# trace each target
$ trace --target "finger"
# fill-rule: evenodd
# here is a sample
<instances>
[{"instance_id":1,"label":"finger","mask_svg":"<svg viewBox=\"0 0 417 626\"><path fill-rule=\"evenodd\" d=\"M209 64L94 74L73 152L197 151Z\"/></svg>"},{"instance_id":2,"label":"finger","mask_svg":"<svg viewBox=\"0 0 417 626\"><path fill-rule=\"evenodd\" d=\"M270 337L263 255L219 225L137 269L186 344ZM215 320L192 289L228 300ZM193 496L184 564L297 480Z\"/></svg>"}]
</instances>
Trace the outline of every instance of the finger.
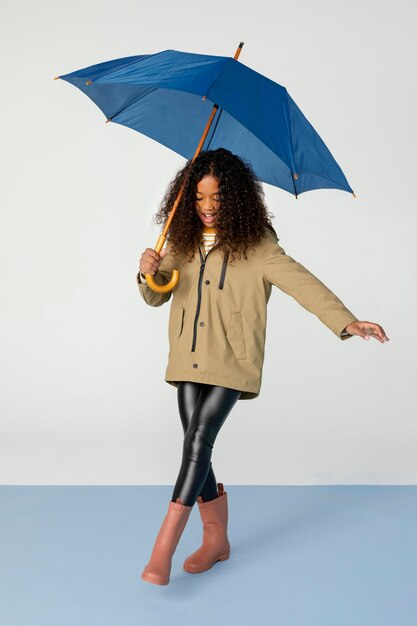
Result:
<instances>
[{"instance_id":1,"label":"finger","mask_svg":"<svg viewBox=\"0 0 417 626\"><path fill-rule=\"evenodd\" d=\"M161 257L160 252L159 254L156 250L152 249L152 254L153 252L154 258L158 261L159 261Z\"/></svg>"},{"instance_id":2,"label":"finger","mask_svg":"<svg viewBox=\"0 0 417 626\"><path fill-rule=\"evenodd\" d=\"M149 260L153 260L159 261L160 255L154 249L148 248L147 247L146 253Z\"/></svg>"},{"instance_id":3,"label":"finger","mask_svg":"<svg viewBox=\"0 0 417 626\"><path fill-rule=\"evenodd\" d=\"M384 329L379 324L375 323L367 322L366 324L373 334L376 335L381 338L382 342L383 342L390 339L386 336Z\"/></svg>"},{"instance_id":4,"label":"finger","mask_svg":"<svg viewBox=\"0 0 417 626\"><path fill-rule=\"evenodd\" d=\"M143 264L149 271L156 271L157 268L158 270L159 262L152 258L146 258L148 259L144 259Z\"/></svg>"},{"instance_id":5,"label":"finger","mask_svg":"<svg viewBox=\"0 0 417 626\"><path fill-rule=\"evenodd\" d=\"M147 267L152 264L152 263L156 260L151 256L145 251L141 256L140 261L140 265Z\"/></svg>"},{"instance_id":6,"label":"finger","mask_svg":"<svg viewBox=\"0 0 417 626\"><path fill-rule=\"evenodd\" d=\"M150 262L149 259L144 259L140 266L144 269L140 270L144 273L151 273L153 270L155 273L158 268L159 263L156 262L152 259Z\"/></svg>"},{"instance_id":7,"label":"finger","mask_svg":"<svg viewBox=\"0 0 417 626\"><path fill-rule=\"evenodd\" d=\"M379 326L380 329L385 340L389 341L389 339L385 332L385 330L381 327L383 326Z\"/></svg>"},{"instance_id":8,"label":"finger","mask_svg":"<svg viewBox=\"0 0 417 626\"><path fill-rule=\"evenodd\" d=\"M377 333L373 333L371 336L378 340L380 343L384 343L384 342L383 338L378 335Z\"/></svg>"},{"instance_id":9,"label":"finger","mask_svg":"<svg viewBox=\"0 0 417 626\"><path fill-rule=\"evenodd\" d=\"M147 273L150 273L155 274L158 268L159 267L155 264L149 264L148 266Z\"/></svg>"},{"instance_id":10,"label":"finger","mask_svg":"<svg viewBox=\"0 0 417 626\"><path fill-rule=\"evenodd\" d=\"M385 343L384 335L379 329L379 325L376 325L378 328L375 329L370 331L370 335L369 333L368 337L373 337L379 341L381 343Z\"/></svg>"},{"instance_id":11,"label":"finger","mask_svg":"<svg viewBox=\"0 0 417 626\"><path fill-rule=\"evenodd\" d=\"M374 323L373 328L370 329L371 336L373 336L378 339L383 337L382 333L378 325Z\"/></svg>"}]
</instances>

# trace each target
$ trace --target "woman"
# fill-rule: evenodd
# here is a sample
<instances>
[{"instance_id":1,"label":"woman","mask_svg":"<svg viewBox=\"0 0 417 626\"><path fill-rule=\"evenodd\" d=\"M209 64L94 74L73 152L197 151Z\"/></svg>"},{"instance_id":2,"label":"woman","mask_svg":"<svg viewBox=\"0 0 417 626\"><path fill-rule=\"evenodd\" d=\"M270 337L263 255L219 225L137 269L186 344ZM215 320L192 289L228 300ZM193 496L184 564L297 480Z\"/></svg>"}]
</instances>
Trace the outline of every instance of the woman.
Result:
<instances>
[{"instance_id":1,"label":"woman","mask_svg":"<svg viewBox=\"0 0 417 626\"><path fill-rule=\"evenodd\" d=\"M157 224L165 223L182 183L187 179L183 195L170 227L166 249L160 254L148 247L143 253L137 278L140 294L148 305L159 306L173 297L169 321L169 354L165 380L177 388L179 412L184 432L182 463L168 508L149 561L141 576L143 580L160 585L168 584L172 558L193 506L197 501L203 524L203 542L201 547L186 559L183 570L192 573L206 571L216 562L229 558L227 493L216 480L211 463L212 451L217 434L238 399L255 399L260 393L264 355L267 305L273 284L293 297L305 308L314 314L342 340L356 335L368 340L371 335L383 343L389 339L380 324L358 320L328 288L302 265L286 254L280 245L264 200L264 192L250 165L226 149L201 152L194 162L189 161L169 185L156 218ZM179 283L171 293L157 293L147 286L144 274L149 272L160 285L169 282L174 268L180 271Z\"/></svg>"}]
</instances>

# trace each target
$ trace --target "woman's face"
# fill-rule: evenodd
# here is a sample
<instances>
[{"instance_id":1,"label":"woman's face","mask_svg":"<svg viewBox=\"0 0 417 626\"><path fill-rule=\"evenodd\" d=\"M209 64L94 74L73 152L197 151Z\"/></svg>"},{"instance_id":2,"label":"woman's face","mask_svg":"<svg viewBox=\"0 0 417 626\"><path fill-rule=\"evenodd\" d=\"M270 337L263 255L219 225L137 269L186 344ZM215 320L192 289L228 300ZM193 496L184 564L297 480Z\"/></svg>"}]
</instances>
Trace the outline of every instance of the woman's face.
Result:
<instances>
[{"instance_id":1,"label":"woman's face","mask_svg":"<svg viewBox=\"0 0 417 626\"><path fill-rule=\"evenodd\" d=\"M220 207L219 180L211 175L205 175L197 185L196 202L196 211L205 226L215 227L218 213Z\"/></svg>"}]
</instances>

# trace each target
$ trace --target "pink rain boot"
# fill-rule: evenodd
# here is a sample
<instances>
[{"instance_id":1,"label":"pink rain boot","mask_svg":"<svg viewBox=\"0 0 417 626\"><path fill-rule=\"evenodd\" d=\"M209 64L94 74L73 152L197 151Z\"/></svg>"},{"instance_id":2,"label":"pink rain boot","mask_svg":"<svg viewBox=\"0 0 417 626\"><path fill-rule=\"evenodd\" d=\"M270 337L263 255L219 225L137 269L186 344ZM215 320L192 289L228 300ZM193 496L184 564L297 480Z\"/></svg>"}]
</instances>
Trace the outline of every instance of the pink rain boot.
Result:
<instances>
[{"instance_id":1,"label":"pink rain boot","mask_svg":"<svg viewBox=\"0 0 417 626\"><path fill-rule=\"evenodd\" d=\"M142 572L141 577L144 581L160 585L168 585L170 578L171 564L172 558L182 533L185 527L193 506L185 506L178 497L176 502L169 501L168 511L162 523L149 561Z\"/></svg>"},{"instance_id":2,"label":"pink rain boot","mask_svg":"<svg viewBox=\"0 0 417 626\"><path fill-rule=\"evenodd\" d=\"M217 483L218 491L218 497L208 502L204 502L200 495L197 499L197 502L203 524L203 541L202 546L187 558L184 563L183 568L187 573L200 573L209 569L218 561L223 561L229 558L230 550L230 546L227 535L228 511L227 492L225 492L222 483Z\"/></svg>"}]
</instances>

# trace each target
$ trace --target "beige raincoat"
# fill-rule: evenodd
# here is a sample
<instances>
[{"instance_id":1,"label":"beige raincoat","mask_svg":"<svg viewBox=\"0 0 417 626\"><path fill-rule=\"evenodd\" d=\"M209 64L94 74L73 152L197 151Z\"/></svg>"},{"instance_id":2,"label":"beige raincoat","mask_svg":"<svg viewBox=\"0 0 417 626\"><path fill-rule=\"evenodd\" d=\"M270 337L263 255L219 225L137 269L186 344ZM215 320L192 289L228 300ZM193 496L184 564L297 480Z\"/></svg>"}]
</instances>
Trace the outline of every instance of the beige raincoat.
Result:
<instances>
[{"instance_id":1,"label":"beige raincoat","mask_svg":"<svg viewBox=\"0 0 417 626\"><path fill-rule=\"evenodd\" d=\"M241 391L240 399L255 399L260 393L266 333L267 305L273 285L290 295L302 306L315 315L340 339L347 339L352 335L342 333L348 324L358 320L344 305L338 297L302 265L286 254L284 249L280 246L275 232L268 231L254 253L252 249L247 250L247 261L243 257L231 263L226 254L224 259L219 249L214 245L206 256L202 244L190 264L171 254L169 240L167 244L167 252L154 277L156 283L165 284L170 280L173 269L178 269L180 273L178 284L173 290L165 294L155 292L147 285L141 284L137 275L139 292L149 306L160 306L172 298L168 329L169 351L165 380L176 387L176 381L193 381L237 389Z\"/></svg>"}]
</instances>

